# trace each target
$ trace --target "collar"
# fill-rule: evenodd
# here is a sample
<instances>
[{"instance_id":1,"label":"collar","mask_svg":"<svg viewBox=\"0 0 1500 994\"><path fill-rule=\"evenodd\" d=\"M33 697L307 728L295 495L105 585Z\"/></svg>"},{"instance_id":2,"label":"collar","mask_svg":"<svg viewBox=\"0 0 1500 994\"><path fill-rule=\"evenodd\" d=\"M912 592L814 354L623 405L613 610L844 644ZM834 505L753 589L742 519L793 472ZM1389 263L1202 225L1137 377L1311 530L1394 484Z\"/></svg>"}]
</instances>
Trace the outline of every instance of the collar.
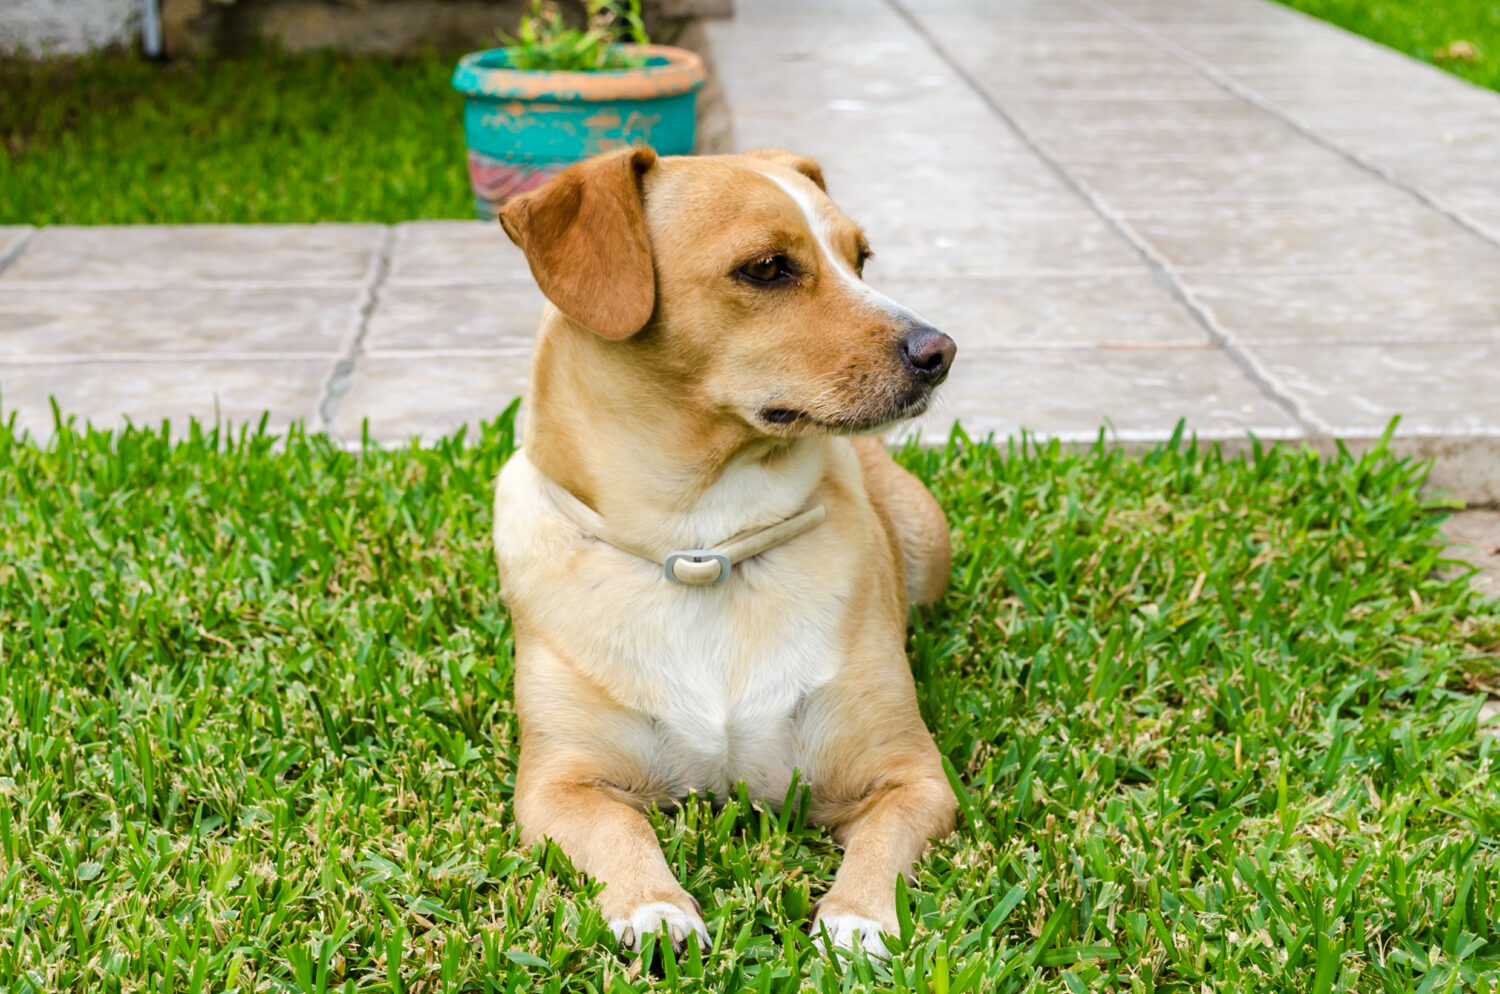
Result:
<instances>
[{"instance_id":1,"label":"collar","mask_svg":"<svg viewBox=\"0 0 1500 994\"><path fill-rule=\"evenodd\" d=\"M733 566L796 538L822 523L826 517L826 508L821 504L766 527L738 534L711 548L672 551L663 557L612 534L612 530L599 514L566 489L549 478L544 477L549 492L559 510L584 532L603 542L637 557L662 566L667 580L674 583L697 586L723 584L728 580Z\"/></svg>"}]
</instances>

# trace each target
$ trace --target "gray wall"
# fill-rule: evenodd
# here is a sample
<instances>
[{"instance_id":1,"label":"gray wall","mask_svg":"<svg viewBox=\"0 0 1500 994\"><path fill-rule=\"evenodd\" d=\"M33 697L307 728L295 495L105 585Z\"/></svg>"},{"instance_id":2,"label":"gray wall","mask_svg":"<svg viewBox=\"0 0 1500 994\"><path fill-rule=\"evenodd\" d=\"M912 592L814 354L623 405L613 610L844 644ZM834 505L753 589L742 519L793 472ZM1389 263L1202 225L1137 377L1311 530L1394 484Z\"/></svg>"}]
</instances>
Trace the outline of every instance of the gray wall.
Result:
<instances>
[{"instance_id":1,"label":"gray wall","mask_svg":"<svg viewBox=\"0 0 1500 994\"><path fill-rule=\"evenodd\" d=\"M127 45L139 32L139 11L137 0L0 0L0 52L42 54L73 54L113 45Z\"/></svg>"},{"instance_id":2,"label":"gray wall","mask_svg":"<svg viewBox=\"0 0 1500 994\"><path fill-rule=\"evenodd\" d=\"M530 6L530 0L158 0L167 55L231 53L237 48L264 40L291 50L330 47L363 54L394 54L428 49L459 52L493 45L497 29L513 30L520 14ZM128 46L140 37L140 0L0 0L0 53L73 54L102 48ZM648 26L657 40L670 43L686 24L700 17L729 16L733 0L642 0ZM560 5L582 20L580 0L560 0Z\"/></svg>"}]
</instances>

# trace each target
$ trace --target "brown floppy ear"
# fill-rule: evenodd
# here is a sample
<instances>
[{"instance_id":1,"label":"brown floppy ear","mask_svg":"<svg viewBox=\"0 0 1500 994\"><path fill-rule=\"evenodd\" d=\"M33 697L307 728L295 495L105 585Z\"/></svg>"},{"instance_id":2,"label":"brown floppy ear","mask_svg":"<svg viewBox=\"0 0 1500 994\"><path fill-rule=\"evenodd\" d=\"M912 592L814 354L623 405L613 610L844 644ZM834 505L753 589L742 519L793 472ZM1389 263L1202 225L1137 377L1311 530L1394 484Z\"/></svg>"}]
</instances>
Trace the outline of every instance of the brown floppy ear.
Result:
<instances>
[{"instance_id":1,"label":"brown floppy ear","mask_svg":"<svg viewBox=\"0 0 1500 994\"><path fill-rule=\"evenodd\" d=\"M787 166L807 177L821 190L826 193L827 189L820 165L813 159L797 155L778 148L760 148L744 153L748 156L777 162Z\"/></svg>"},{"instance_id":2,"label":"brown floppy ear","mask_svg":"<svg viewBox=\"0 0 1500 994\"><path fill-rule=\"evenodd\" d=\"M607 339L620 340L635 334L650 320L655 304L654 270L644 215L641 178L658 161L655 150L642 146L600 155L571 166L539 188L507 201L498 216L509 238L524 251L535 280L547 298L566 315Z\"/></svg>"}]
</instances>

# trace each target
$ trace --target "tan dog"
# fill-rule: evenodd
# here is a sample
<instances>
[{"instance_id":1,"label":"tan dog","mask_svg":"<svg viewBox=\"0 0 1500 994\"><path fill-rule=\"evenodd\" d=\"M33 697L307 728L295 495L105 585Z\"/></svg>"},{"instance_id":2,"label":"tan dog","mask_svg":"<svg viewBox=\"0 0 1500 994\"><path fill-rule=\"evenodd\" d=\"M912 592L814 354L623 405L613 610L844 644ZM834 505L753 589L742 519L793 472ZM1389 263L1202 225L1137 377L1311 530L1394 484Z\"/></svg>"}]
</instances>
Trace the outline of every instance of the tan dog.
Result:
<instances>
[{"instance_id":1,"label":"tan dog","mask_svg":"<svg viewBox=\"0 0 1500 994\"><path fill-rule=\"evenodd\" d=\"M549 299L535 352L522 449L497 480L495 540L504 596L513 614L521 745L514 806L525 840L551 837L581 870L603 882L602 910L617 938L632 947L663 926L676 943L692 933L708 944L699 905L672 875L643 811L701 792L727 797L738 780L760 801L779 806L797 769L812 791L812 817L846 847L846 856L814 919L818 938L884 955L880 933L896 930L894 884L933 839L951 831L957 804L918 709L904 646L909 601L934 602L947 584L951 548L944 515L921 484L894 463L873 434L924 409L955 355L952 341L862 282L865 237L828 199L817 164L782 152L661 160L647 147L584 161L505 206L500 219ZM708 586L669 581L662 564L674 550L703 550L741 533L826 514L826 519L727 569L700 555L667 570L720 574Z\"/></svg>"}]
</instances>

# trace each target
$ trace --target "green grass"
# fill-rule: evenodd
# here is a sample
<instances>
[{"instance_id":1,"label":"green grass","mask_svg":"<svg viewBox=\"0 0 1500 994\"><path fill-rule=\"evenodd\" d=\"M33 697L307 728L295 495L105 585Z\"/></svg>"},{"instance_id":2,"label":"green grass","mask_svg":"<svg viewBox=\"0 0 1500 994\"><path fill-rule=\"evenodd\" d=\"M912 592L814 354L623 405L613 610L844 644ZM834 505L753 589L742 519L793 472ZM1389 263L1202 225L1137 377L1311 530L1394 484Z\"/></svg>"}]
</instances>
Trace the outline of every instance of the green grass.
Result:
<instances>
[{"instance_id":1,"label":"green grass","mask_svg":"<svg viewBox=\"0 0 1500 994\"><path fill-rule=\"evenodd\" d=\"M1280 0L1286 4L1445 69L1484 87L1500 90L1500 0ZM1444 49L1458 41L1466 41L1477 48L1477 58L1470 60L1442 56Z\"/></svg>"},{"instance_id":2,"label":"green grass","mask_svg":"<svg viewBox=\"0 0 1500 994\"><path fill-rule=\"evenodd\" d=\"M0 60L0 135L6 160L0 167L0 223L68 224L362 221L395 222L418 218L473 217L461 123L462 98L448 86L454 60L434 55L400 60L360 59L329 54L296 56L268 52L245 57L155 64L121 56L49 61Z\"/></svg>"},{"instance_id":3,"label":"green grass","mask_svg":"<svg viewBox=\"0 0 1500 994\"><path fill-rule=\"evenodd\" d=\"M9 992L549 991L782 991L1485 992L1500 990L1500 740L1476 734L1477 693L1500 681L1500 610L1441 569L1440 510L1418 491L1422 470L1379 452L1354 459L1275 448L1236 460L1184 441L1141 454L966 444L901 455L937 492L956 530L955 585L941 607L915 613L909 646L924 714L964 793L960 828L898 893L903 929L890 965L830 959L810 949L804 919L839 861L826 837L737 797L652 818L672 865L703 906L714 946L646 965L600 944L608 932L558 852L519 848L510 809L517 736L509 695L512 642L489 551L491 480L514 444L509 414L475 436L424 449L348 453L315 436L62 432L44 448L0 429L0 981Z\"/></svg>"}]
</instances>

